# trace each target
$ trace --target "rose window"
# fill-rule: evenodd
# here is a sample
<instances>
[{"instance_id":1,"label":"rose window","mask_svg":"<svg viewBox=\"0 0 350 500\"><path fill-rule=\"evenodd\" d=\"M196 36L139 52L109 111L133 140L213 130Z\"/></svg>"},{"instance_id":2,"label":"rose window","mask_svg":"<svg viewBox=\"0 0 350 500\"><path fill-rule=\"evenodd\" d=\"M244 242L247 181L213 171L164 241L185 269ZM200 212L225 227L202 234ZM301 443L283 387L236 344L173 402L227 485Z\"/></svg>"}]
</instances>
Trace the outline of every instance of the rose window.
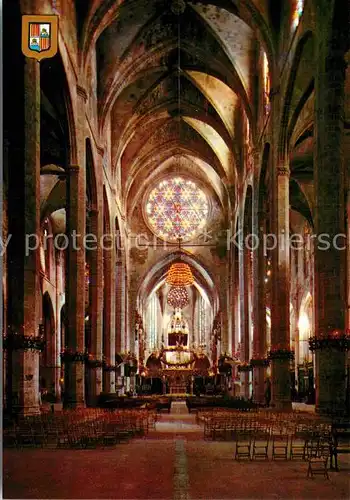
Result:
<instances>
[{"instance_id":1,"label":"rose window","mask_svg":"<svg viewBox=\"0 0 350 500\"><path fill-rule=\"evenodd\" d=\"M183 241L189 241L199 234L206 224L208 219L209 207L207 198L204 192L192 181L179 177L173 178L164 180L157 185L149 194L146 204L146 216L149 224L153 232L159 237L170 242Z\"/></svg>"}]
</instances>

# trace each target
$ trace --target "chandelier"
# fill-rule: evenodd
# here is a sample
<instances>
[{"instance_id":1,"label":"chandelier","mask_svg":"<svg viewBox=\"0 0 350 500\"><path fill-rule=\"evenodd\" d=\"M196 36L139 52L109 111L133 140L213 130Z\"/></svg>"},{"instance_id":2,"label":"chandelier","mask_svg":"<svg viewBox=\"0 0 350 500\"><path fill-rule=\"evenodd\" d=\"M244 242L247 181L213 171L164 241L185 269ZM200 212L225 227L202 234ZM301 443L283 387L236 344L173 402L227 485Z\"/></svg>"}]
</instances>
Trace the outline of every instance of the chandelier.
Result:
<instances>
[{"instance_id":1,"label":"chandelier","mask_svg":"<svg viewBox=\"0 0 350 500\"><path fill-rule=\"evenodd\" d=\"M183 262L179 262L172 264L167 274L166 282L170 285L174 287L183 287L192 285L194 281L193 275L189 265Z\"/></svg>"},{"instance_id":2,"label":"chandelier","mask_svg":"<svg viewBox=\"0 0 350 500\"><path fill-rule=\"evenodd\" d=\"M167 303L175 309L177 308L181 309L185 307L189 302L189 298L188 293L185 287L181 286L182 287L172 287L169 292L167 298Z\"/></svg>"}]
</instances>

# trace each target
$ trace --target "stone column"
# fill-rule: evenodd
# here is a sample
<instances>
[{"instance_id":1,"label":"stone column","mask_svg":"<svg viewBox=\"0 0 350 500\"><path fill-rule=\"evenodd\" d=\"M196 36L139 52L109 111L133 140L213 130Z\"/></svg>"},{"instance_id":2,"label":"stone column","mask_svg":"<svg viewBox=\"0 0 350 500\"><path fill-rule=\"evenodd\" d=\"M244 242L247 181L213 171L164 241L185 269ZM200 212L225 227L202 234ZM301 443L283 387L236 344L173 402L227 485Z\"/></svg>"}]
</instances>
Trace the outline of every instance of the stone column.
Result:
<instances>
[{"instance_id":1,"label":"stone column","mask_svg":"<svg viewBox=\"0 0 350 500\"><path fill-rule=\"evenodd\" d=\"M230 355L233 356L236 351L235 338L235 282L236 278L235 274L234 257L234 250L233 245L230 245L229 252L229 265L230 269L229 276L229 293L228 306L230 310L229 316L228 321L229 319L229 339Z\"/></svg>"},{"instance_id":2,"label":"stone column","mask_svg":"<svg viewBox=\"0 0 350 500\"><path fill-rule=\"evenodd\" d=\"M126 268L125 264L123 262L121 272L121 342L122 352L126 352L129 350L128 333L128 316L127 318L128 310L128 302L127 291L128 287L127 283Z\"/></svg>"},{"instance_id":3,"label":"stone column","mask_svg":"<svg viewBox=\"0 0 350 500\"><path fill-rule=\"evenodd\" d=\"M347 262L350 263L350 185L349 187L350 181L350 161L348 160L349 169L348 178L347 204L347 216L346 220L347 242ZM349 331L350 331L350 264L348 264L347 269L347 311L346 324ZM350 143L348 148L349 148L347 156L350 157ZM350 136L348 141L350 142Z\"/></svg>"},{"instance_id":4,"label":"stone column","mask_svg":"<svg viewBox=\"0 0 350 500\"><path fill-rule=\"evenodd\" d=\"M90 249L90 279L91 301L90 317L91 331L91 344L89 348L92 358L101 361L103 352L102 339L102 327L103 319L102 315L103 307L103 252L100 244L100 240L103 230L103 216L102 207L97 208L90 210L90 229L92 234L96 236L98 243L90 246L96 249ZM90 400L86 402L90 405L94 405L102 389L102 367L87 367L88 371L88 378L89 388L88 392Z\"/></svg>"},{"instance_id":5,"label":"stone column","mask_svg":"<svg viewBox=\"0 0 350 500\"><path fill-rule=\"evenodd\" d=\"M60 383L61 373L61 363L60 354L64 346L61 346L61 332L60 309L60 291L62 286L60 272L61 274L62 259L62 255L60 251L55 251L55 264L56 262L55 271L56 290L55 301L56 316L55 321L55 356L54 360L55 368L55 394L57 402L61 402L61 387Z\"/></svg>"},{"instance_id":6,"label":"stone column","mask_svg":"<svg viewBox=\"0 0 350 500\"><path fill-rule=\"evenodd\" d=\"M240 305L239 284L239 278L240 274L239 267L239 255L238 248L234 246L233 249L233 286L232 301L233 317L233 321L232 336L233 334L232 344L233 354L237 352L239 341L239 311Z\"/></svg>"},{"instance_id":7,"label":"stone column","mask_svg":"<svg viewBox=\"0 0 350 500\"><path fill-rule=\"evenodd\" d=\"M286 161L279 160L275 177L275 188L273 194L273 205L271 225L277 238L277 247L272 253L272 293L271 328L271 349L279 351L283 350L287 352L290 348L290 259L289 236L289 168ZM291 409L290 378L290 360L281 354L276 353L276 357L271 361L272 367L271 371L272 377L272 404L277 409Z\"/></svg>"},{"instance_id":8,"label":"stone column","mask_svg":"<svg viewBox=\"0 0 350 500\"><path fill-rule=\"evenodd\" d=\"M225 353L228 353L229 349L229 328L228 324L229 294L229 276L228 263L226 259L224 260L220 259L217 263L217 268L218 274L220 271L220 290L219 292L222 315L221 344L220 346L221 350L218 352L218 356Z\"/></svg>"},{"instance_id":9,"label":"stone column","mask_svg":"<svg viewBox=\"0 0 350 500\"><path fill-rule=\"evenodd\" d=\"M261 364L263 359L266 359L266 312L265 289L265 275L266 271L263 238L266 233L266 226L265 213L258 208L259 202L257 198L259 192L255 189L253 203L253 234L258 237L259 244L253 251L253 284L254 282L253 292L253 359L259 360ZM253 390L254 400L260 403L264 403L264 398L265 388L264 383L266 375L266 367L256 364L253 368Z\"/></svg>"},{"instance_id":10,"label":"stone column","mask_svg":"<svg viewBox=\"0 0 350 500\"><path fill-rule=\"evenodd\" d=\"M66 301L67 307L67 319L66 344L69 350L74 353L82 353L85 349L84 335L85 331L85 251L83 243L83 237L85 233L85 205L86 201L85 188L85 172L83 168L77 165L73 165L68 168L67 187L67 232L69 243L67 251ZM64 405L71 407L85 406L84 384L84 363L80 361L65 362L65 384Z\"/></svg>"},{"instance_id":11,"label":"stone column","mask_svg":"<svg viewBox=\"0 0 350 500\"><path fill-rule=\"evenodd\" d=\"M115 324L116 331L115 334L116 352L121 353L126 353L125 336L125 277L123 261L121 255L116 262L116 287ZM121 377L124 377L124 366L125 365L121 364L119 373Z\"/></svg>"},{"instance_id":12,"label":"stone column","mask_svg":"<svg viewBox=\"0 0 350 500\"><path fill-rule=\"evenodd\" d=\"M237 353L239 341L239 309L240 305L239 284L239 257L238 248L233 245L232 248L232 302L231 306L232 310L232 351L233 357ZM232 366L232 383L235 390L236 377L238 377L237 366Z\"/></svg>"},{"instance_id":13,"label":"stone column","mask_svg":"<svg viewBox=\"0 0 350 500\"><path fill-rule=\"evenodd\" d=\"M123 340L124 336L123 331L122 305L123 299L123 291L122 282L123 276L122 267L122 263L121 259L116 261L116 267L115 280L116 282L115 287L116 301L115 310L115 325L116 331L115 336L116 348L116 352L121 353L124 349L124 344Z\"/></svg>"},{"instance_id":14,"label":"stone column","mask_svg":"<svg viewBox=\"0 0 350 500\"><path fill-rule=\"evenodd\" d=\"M62 402L62 382L61 377L63 376L62 369L62 362L60 354L65 349L65 321L62 321L62 309L65 303L65 290L66 288L65 283L66 275L65 277L66 263L65 252L62 250L57 250L56 253L56 322L56 335L57 357L56 363L57 367L57 379L56 398L57 402Z\"/></svg>"},{"instance_id":15,"label":"stone column","mask_svg":"<svg viewBox=\"0 0 350 500\"><path fill-rule=\"evenodd\" d=\"M125 351L132 351L133 347L133 341L132 334L133 332L131 331L133 322L132 319L133 315L132 308L130 301L131 296L130 293L130 286L126 270L124 267L124 278L123 282L124 288L124 311L125 331L124 329L125 337Z\"/></svg>"},{"instance_id":16,"label":"stone column","mask_svg":"<svg viewBox=\"0 0 350 500\"><path fill-rule=\"evenodd\" d=\"M192 318L192 328L190 334L189 342L189 346L194 346L198 347L200 343L199 330L199 324L197 310L197 305L200 299L198 291L195 289L193 290L192 291L192 297L193 297L191 310ZM197 338L196 340L196 336L197 334Z\"/></svg>"},{"instance_id":17,"label":"stone column","mask_svg":"<svg viewBox=\"0 0 350 500\"><path fill-rule=\"evenodd\" d=\"M234 310L232 306L233 304L233 256L232 247L230 247L227 252L228 258L228 263L227 261L228 268L227 277L228 275L227 282L227 335L228 339L227 341L228 349L228 353L231 357L233 355L234 349L233 334L234 328L233 324Z\"/></svg>"},{"instance_id":18,"label":"stone column","mask_svg":"<svg viewBox=\"0 0 350 500\"><path fill-rule=\"evenodd\" d=\"M113 236L109 242L108 240L108 249L106 248L104 255L104 272L105 304L104 302L105 313L104 317L106 322L104 326L104 352L107 364L111 365L115 364L115 306L115 277L114 273L115 267L115 244ZM115 371L108 371L104 373L104 390L107 392L115 392Z\"/></svg>"},{"instance_id":19,"label":"stone column","mask_svg":"<svg viewBox=\"0 0 350 500\"><path fill-rule=\"evenodd\" d=\"M344 236L337 237L337 235L346 235L345 215L344 149L343 150L345 62L341 44L344 33L333 33L330 40L323 34L321 18L320 22L319 41L317 48L317 65L315 87L315 106L316 110L314 175L315 181L315 227L316 235L325 234L330 247L325 250L325 245L315 241L315 334L320 340L332 338L333 334L344 334L346 323L346 296L348 284L346 284L346 241ZM316 409L319 413L342 412L345 408L345 396L346 352L340 350L334 341L332 346L316 350ZM348 25L345 29L348 34ZM344 20L346 15L344 10Z\"/></svg>"},{"instance_id":20,"label":"stone column","mask_svg":"<svg viewBox=\"0 0 350 500\"><path fill-rule=\"evenodd\" d=\"M300 337L299 332L299 328L295 326L295 361L294 365L295 377L298 387L298 392L299 390L299 381L298 377L299 373L299 369L298 369L300 362L300 346L299 341Z\"/></svg>"},{"instance_id":21,"label":"stone column","mask_svg":"<svg viewBox=\"0 0 350 500\"><path fill-rule=\"evenodd\" d=\"M137 309L137 282L139 278L136 274L131 281L127 296L128 296L128 317L129 333L128 331L130 345L129 350L137 356L139 354L134 350L136 350L135 337L135 325L136 323L135 312Z\"/></svg>"},{"instance_id":22,"label":"stone column","mask_svg":"<svg viewBox=\"0 0 350 500\"><path fill-rule=\"evenodd\" d=\"M250 351L249 346L250 342L249 335L249 264L249 254L245 247L244 239L246 235L246 229L245 227L241 238L240 239L239 263L240 301L240 316L241 338L241 361L249 364L250 356ZM249 372L241 372L241 396L247 398L249 397Z\"/></svg>"},{"instance_id":23,"label":"stone column","mask_svg":"<svg viewBox=\"0 0 350 500\"><path fill-rule=\"evenodd\" d=\"M116 360L115 354L117 353L116 346L116 284L116 276L115 272L116 266L116 259L117 251L115 243L116 239L114 227L112 232L114 236L114 246L112 251L111 260L111 283L110 287L111 301L110 336L110 356L109 360L110 364L115 366ZM112 393L116 393L116 373L114 370L109 376L107 382Z\"/></svg>"},{"instance_id":24,"label":"stone column","mask_svg":"<svg viewBox=\"0 0 350 500\"><path fill-rule=\"evenodd\" d=\"M23 159L24 167L22 180L20 171L17 175L18 187L13 186L12 191L16 188L23 198L18 201L18 205L12 214L12 204L9 208L10 233L14 235L12 243L9 247L9 320L13 329L24 336L22 349L9 351L8 361L11 372L9 388L9 409L12 409L11 402L13 392L16 396L19 411L25 414L34 414L39 413L39 350L28 350L27 337L38 336L39 303L38 299L39 283L39 248L27 251L24 244L28 239L32 246L35 238L40 239L40 62L25 57L24 66L24 138ZM13 164L11 168L17 168Z\"/></svg>"}]
</instances>

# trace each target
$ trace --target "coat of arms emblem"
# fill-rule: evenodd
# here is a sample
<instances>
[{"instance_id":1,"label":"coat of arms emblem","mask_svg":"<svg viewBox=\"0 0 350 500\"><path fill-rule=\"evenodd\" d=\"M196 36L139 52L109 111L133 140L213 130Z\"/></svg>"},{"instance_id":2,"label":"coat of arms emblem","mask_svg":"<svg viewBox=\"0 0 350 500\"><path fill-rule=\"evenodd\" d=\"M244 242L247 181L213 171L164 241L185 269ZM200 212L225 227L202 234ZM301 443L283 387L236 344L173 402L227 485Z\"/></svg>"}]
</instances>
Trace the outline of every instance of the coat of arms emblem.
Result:
<instances>
[{"instance_id":1,"label":"coat of arms emblem","mask_svg":"<svg viewBox=\"0 0 350 500\"><path fill-rule=\"evenodd\" d=\"M58 16L54 15L49 16L33 15L22 15L22 51L25 56L39 60L52 57L57 53L58 47Z\"/></svg>"}]
</instances>

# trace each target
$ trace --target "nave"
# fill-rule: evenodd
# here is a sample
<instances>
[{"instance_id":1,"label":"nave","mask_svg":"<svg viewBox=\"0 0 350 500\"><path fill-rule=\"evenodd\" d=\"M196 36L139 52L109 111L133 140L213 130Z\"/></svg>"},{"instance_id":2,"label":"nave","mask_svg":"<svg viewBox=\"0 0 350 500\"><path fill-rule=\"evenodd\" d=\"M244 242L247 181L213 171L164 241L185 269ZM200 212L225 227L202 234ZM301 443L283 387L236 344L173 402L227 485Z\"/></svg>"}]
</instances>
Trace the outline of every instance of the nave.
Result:
<instances>
[{"instance_id":1,"label":"nave","mask_svg":"<svg viewBox=\"0 0 350 500\"><path fill-rule=\"evenodd\" d=\"M4 125L2 229L3 254L2 303L4 441L4 491L7 498L177 498L343 498L348 489L346 455L339 456L340 471L308 479L309 456L325 464L331 421L343 418L345 439L349 437L350 393L350 0L4 0ZM291 438L301 431L305 445L316 439L315 457L306 445L303 460L290 460ZM260 430L270 446L261 449L264 460L250 460ZM52 16L52 26L36 22L23 31L23 16ZM38 61L20 47L36 43L39 32L43 50ZM247 460L237 460L237 435L250 437L243 447ZM280 431L283 458L274 461L273 441ZM172 400L171 413L165 413L160 399ZM48 32L56 55L45 52ZM52 27L58 24L56 45Z\"/></svg>"}]
</instances>

